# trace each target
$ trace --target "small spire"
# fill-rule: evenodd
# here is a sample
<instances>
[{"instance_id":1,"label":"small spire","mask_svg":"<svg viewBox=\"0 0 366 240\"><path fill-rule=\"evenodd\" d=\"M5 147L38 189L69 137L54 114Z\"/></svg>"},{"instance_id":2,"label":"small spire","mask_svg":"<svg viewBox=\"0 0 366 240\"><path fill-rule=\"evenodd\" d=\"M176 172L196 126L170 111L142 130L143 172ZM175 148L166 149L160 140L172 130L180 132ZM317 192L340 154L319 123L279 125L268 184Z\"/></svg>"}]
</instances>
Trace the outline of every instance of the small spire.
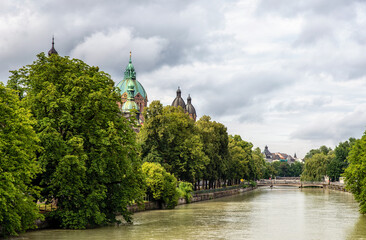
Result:
<instances>
[{"instance_id":1,"label":"small spire","mask_svg":"<svg viewBox=\"0 0 366 240\"><path fill-rule=\"evenodd\" d=\"M190 105L191 102L191 98L189 93L188 95L187 101Z\"/></svg>"},{"instance_id":2,"label":"small spire","mask_svg":"<svg viewBox=\"0 0 366 240\"><path fill-rule=\"evenodd\" d=\"M48 52L48 56L51 56L53 54L59 55L58 54L54 47L54 36L53 34L52 41L52 46L50 50Z\"/></svg>"},{"instance_id":3,"label":"small spire","mask_svg":"<svg viewBox=\"0 0 366 240\"><path fill-rule=\"evenodd\" d=\"M130 50L130 58L129 63L132 63L131 56L132 54Z\"/></svg>"}]
</instances>

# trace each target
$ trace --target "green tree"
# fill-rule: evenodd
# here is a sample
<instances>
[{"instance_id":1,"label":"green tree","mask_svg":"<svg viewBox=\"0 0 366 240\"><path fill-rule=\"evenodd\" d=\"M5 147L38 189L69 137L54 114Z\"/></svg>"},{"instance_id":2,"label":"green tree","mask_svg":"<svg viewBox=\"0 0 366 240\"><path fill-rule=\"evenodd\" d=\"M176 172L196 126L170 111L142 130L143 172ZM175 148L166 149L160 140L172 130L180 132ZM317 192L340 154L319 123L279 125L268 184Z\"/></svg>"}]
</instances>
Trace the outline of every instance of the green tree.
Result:
<instances>
[{"instance_id":1,"label":"green tree","mask_svg":"<svg viewBox=\"0 0 366 240\"><path fill-rule=\"evenodd\" d=\"M177 179L171 174L166 171L159 163L155 163L145 162L142 166L142 172L146 175L147 193L150 197L159 202L164 204L169 209L173 208L177 205L179 197L179 192L177 188Z\"/></svg>"},{"instance_id":2,"label":"green tree","mask_svg":"<svg viewBox=\"0 0 366 240\"><path fill-rule=\"evenodd\" d=\"M297 162L297 161L293 163L289 166L289 176L294 177L298 177L302 174L304 166L304 164L300 162Z\"/></svg>"},{"instance_id":3,"label":"green tree","mask_svg":"<svg viewBox=\"0 0 366 240\"><path fill-rule=\"evenodd\" d=\"M250 179L253 180L257 180L262 178L265 170L265 162L263 154L261 152L260 148L256 147L252 152L252 160L248 163L250 163Z\"/></svg>"},{"instance_id":4,"label":"green tree","mask_svg":"<svg viewBox=\"0 0 366 240\"><path fill-rule=\"evenodd\" d=\"M144 161L151 162L158 162L169 172L174 174L180 180L195 183L201 177L208 160L203 151L203 145L193 121L184 111L182 108L169 106L163 107L159 101L153 101L148 108L145 108L144 113L145 122L138 136L139 142L141 146L141 156Z\"/></svg>"},{"instance_id":5,"label":"green tree","mask_svg":"<svg viewBox=\"0 0 366 240\"><path fill-rule=\"evenodd\" d=\"M331 152L327 152L329 153L327 155L322 152L320 153L315 153L311 158L307 159L304 166L304 170L301 177L301 180L306 181L322 181L323 177L326 175L327 167L327 166L331 160L334 156L335 155Z\"/></svg>"},{"instance_id":6,"label":"green tree","mask_svg":"<svg viewBox=\"0 0 366 240\"><path fill-rule=\"evenodd\" d=\"M229 180L229 185L238 183L240 179L250 179L249 167L249 163L252 158L252 149L253 145L250 143L242 140L241 136L237 135L234 136L230 135L229 138L229 145L228 145L230 157L229 160L229 164L227 177Z\"/></svg>"},{"instance_id":7,"label":"green tree","mask_svg":"<svg viewBox=\"0 0 366 240\"><path fill-rule=\"evenodd\" d=\"M331 148L327 147L324 145L322 146L318 149L311 149L305 156L305 160L310 158L314 155L318 153L323 153L324 155L328 155L332 150Z\"/></svg>"},{"instance_id":8,"label":"green tree","mask_svg":"<svg viewBox=\"0 0 366 240\"><path fill-rule=\"evenodd\" d=\"M38 135L43 150L38 153L38 161L41 165L43 170L35 183L43 188L42 195L47 201L56 200L58 209L51 214L61 227L82 229L87 227L105 224L116 221L115 214L120 213L127 221L131 220L130 214L127 210L127 206L136 200L141 200L144 194L143 185L143 175L141 171L141 163L137 157L136 151L135 134L126 119L123 118L117 105L120 97L114 87L114 83L108 74L99 71L98 67L91 67L80 60L54 55L47 57L42 53L37 56L37 60L32 64L12 72L8 85L17 89L22 89L20 96L24 102L30 109L36 120L35 129Z\"/></svg>"},{"instance_id":9,"label":"green tree","mask_svg":"<svg viewBox=\"0 0 366 240\"><path fill-rule=\"evenodd\" d=\"M31 185L31 181L40 170L40 166L36 161L36 156L35 152L38 148L38 139L35 132L32 127L34 122L31 118L30 112L20 103L19 98L13 90L6 88L0 82L0 184L0 236L15 235L28 229L35 228L35 220L42 218L36 205L34 197L38 192L36 188Z\"/></svg>"},{"instance_id":10,"label":"green tree","mask_svg":"<svg viewBox=\"0 0 366 240\"><path fill-rule=\"evenodd\" d=\"M354 138L350 138L349 141L342 142L338 144L334 151L334 157L330 162L328 165L327 170L327 175L330 177L331 181L338 181L341 174L343 174L345 169L347 168L348 164L347 160L348 154L355 140Z\"/></svg>"},{"instance_id":11,"label":"green tree","mask_svg":"<svg viewBox=\"0 0 366 240\"><path fill-rule=\"evenodd\" d=\"M220 180L224 180L227 176L229 156L228 143L229 139L228 137L227 128L222 124L211 120L209 116L203 115L196 123L197 127L202 141L204 146L203 150L205 154L209 159L209 162L206 167L203 178L209 180L209 184L210 188L216 187L216 182L218 179L218 184L220 184Z\"/></svg>"},{"instance_id":12,"label":"green tree","mask_svg":"<svg viewBox=\"0 0 366 240\"><path fill-rule=\"evenodd\" d=\"M271 163L267 162L265 164L265 169L263 174L263 178L266 179L273 178L277 176L278 176L278 169L277 171L275 167L274 168L274 163L276 162Z\"/></svg>"},{"instance_id":13,"label":"green tree","mask_svg":"<svg viewBox=\"0 0 366 240\"><path fill-rule=\"evenodd\" d=\"M346 169L344 175L346 178L346 188L352 192L355 198L360 204L360 212L364 214L366 213L366 173L365 175L366 169L366 131L361 139L355 141L352 148L349 153L348 159L349 165Z\"/></svg>"}]
</instances>

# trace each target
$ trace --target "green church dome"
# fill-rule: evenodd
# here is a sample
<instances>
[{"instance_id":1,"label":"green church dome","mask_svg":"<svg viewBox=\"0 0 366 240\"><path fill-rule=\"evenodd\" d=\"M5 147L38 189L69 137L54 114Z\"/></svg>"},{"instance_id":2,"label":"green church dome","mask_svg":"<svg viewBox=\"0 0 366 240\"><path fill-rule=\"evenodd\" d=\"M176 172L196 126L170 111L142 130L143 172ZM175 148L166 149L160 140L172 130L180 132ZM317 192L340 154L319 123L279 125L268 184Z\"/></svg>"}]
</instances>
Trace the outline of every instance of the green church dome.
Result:
<instances>
[{"instance_id":1,"label":"green church dome","mask_svg":"<svg viewBox=\"0 0 366 240\"><path fill-rule=\"evenodd\" d=\"M129 64L128 64L124 73L124 79L116 85L119 88L120 92L121 95L128 91L128 85L133 83L135 91L134 92L134 96L135 96L139 93L145 100L147 97L147 95L145 90L139 81L136 80L136 73L133 65L132 64L131 58L131 54L130 52L130 57Z\"/></svg>"}]
</instances>

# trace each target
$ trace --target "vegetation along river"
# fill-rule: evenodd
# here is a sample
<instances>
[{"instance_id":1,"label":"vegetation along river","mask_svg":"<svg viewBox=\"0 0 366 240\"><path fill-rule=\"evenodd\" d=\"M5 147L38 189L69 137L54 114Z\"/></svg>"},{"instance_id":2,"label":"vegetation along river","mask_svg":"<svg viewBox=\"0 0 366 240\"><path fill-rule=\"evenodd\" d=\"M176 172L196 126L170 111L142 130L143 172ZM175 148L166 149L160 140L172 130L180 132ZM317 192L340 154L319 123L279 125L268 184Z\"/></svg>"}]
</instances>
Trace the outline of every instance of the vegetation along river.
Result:
<instances>
[{"instance_id":1,"label":"vegetation along river","mask_svg":"<svg viewBox=\"0 0 366 240\"><path fill-rule=\"evenodd\" d=\"M273 189L261 188L254 191L234 196L203 202L179 206L173 210L159 210L136 213L134 217L134 224L130 225L113 226L87 230L45 230L29 232L21 235L16 239L41 239L66 240L103 239L107 240L128 239L253 239L333 239L366 239L366 217L358 212L358 205L350 193L319 189L302 189L291 187L279 187Z\"/></svg>"}]
</instances>

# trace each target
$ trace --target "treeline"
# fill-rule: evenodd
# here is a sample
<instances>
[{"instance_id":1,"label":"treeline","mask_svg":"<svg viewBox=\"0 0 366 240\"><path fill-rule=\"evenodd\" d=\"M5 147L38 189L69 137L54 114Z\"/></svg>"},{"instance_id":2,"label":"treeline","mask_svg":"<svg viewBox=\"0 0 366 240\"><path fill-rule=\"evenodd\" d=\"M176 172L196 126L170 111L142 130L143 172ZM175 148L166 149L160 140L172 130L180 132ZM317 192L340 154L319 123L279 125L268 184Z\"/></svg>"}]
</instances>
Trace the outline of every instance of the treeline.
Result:
<instances>
[{"instance_id":1,"label":"treeline","mask_svg":"<svg viewBox=\"0 0 366 240\"><path fill-rule=\"evenodd\" d=\"M331 181L339 181L339 179L344 173L349 164L347 158L352 148L356 141L357 140L351 137L348 141L341 142L336 146L334 150L326 146L322 146L318 149L313 149L308 152L305 156L305 165L304 170L302 174L302 180L307 181L323 181L324 176L328 176Z\"/></svg>"},{"instance_id":2,"label":"treeline","mask_svg":"<svg viewBox=\"0 0 366 240\"><path fill-rule=\"evenodd\" d=\"M336 146L334 150L326 146L322 146L318 149L313 149L309 151L305 157L305 167L301 179L307 181L321 181L324 176L329 176L331 181L338 181L341 176L345 177L346 188L351 192L352 192L355 198L360 203L360 212L364 214L366 211L366 146L366 131L361 139L350 138L348 141L341 142Z\"/></svg>"},{"instance_id":3,"label":"treeline","mask_svg":"<svg viewBox=\"0 0 366 240\"><path fill-rule=\"evenodd\" d=\"M232 136L228 136L227 129L223 124L211 120L210 116L203 116L195 123L180 107L164 106L158 101L153 101L144 112L144 117L145 121L138 136L138 142L141 147L141 157L144 162L156 162L160 164L169 172L173 174L178 180L192 183L195 189L203 189L220 187L239 183L240 179L253 180L260 179L263 175L265 167L265 162L259 148L252 150L253 146L252 144L243 140L238 135Z\"/></svg>"},{"instance_id":4,"label":"treeline","mask_svg":"<svg viewBox=\"0 0 366 240\"><path fill-rule=\"evenodd\" d=\"M132 119L128 120L123 117L117 103L121 99L110 76L95 67L91 67L80 60L54 55L47 57L43 53L38 55L36 62L13 72L6 87L0 84L0 179L0 235L13 235L35 227L35 220L47 218L48 222L55 227L75 229L81 229L118 222L115 215L120 215L127 221L131 221L131 213L126 209L129 205L143 202L146 196L151 200L159 201L168 208L174 208L179 197L184 197L189 201L192 189L213 188L239 183L240 179L255 180L270 174L259 148L254 149L252 144L243 140L238 135L229 136L224 125L211 120L209 116L204 116L195 123L182 109L169 106L164 107L156 100L144 111L145 122L138 135L131 129ZM56 203L57 209L44 215L40 214L36 202Z\"/></svg>"}]
</instances>

